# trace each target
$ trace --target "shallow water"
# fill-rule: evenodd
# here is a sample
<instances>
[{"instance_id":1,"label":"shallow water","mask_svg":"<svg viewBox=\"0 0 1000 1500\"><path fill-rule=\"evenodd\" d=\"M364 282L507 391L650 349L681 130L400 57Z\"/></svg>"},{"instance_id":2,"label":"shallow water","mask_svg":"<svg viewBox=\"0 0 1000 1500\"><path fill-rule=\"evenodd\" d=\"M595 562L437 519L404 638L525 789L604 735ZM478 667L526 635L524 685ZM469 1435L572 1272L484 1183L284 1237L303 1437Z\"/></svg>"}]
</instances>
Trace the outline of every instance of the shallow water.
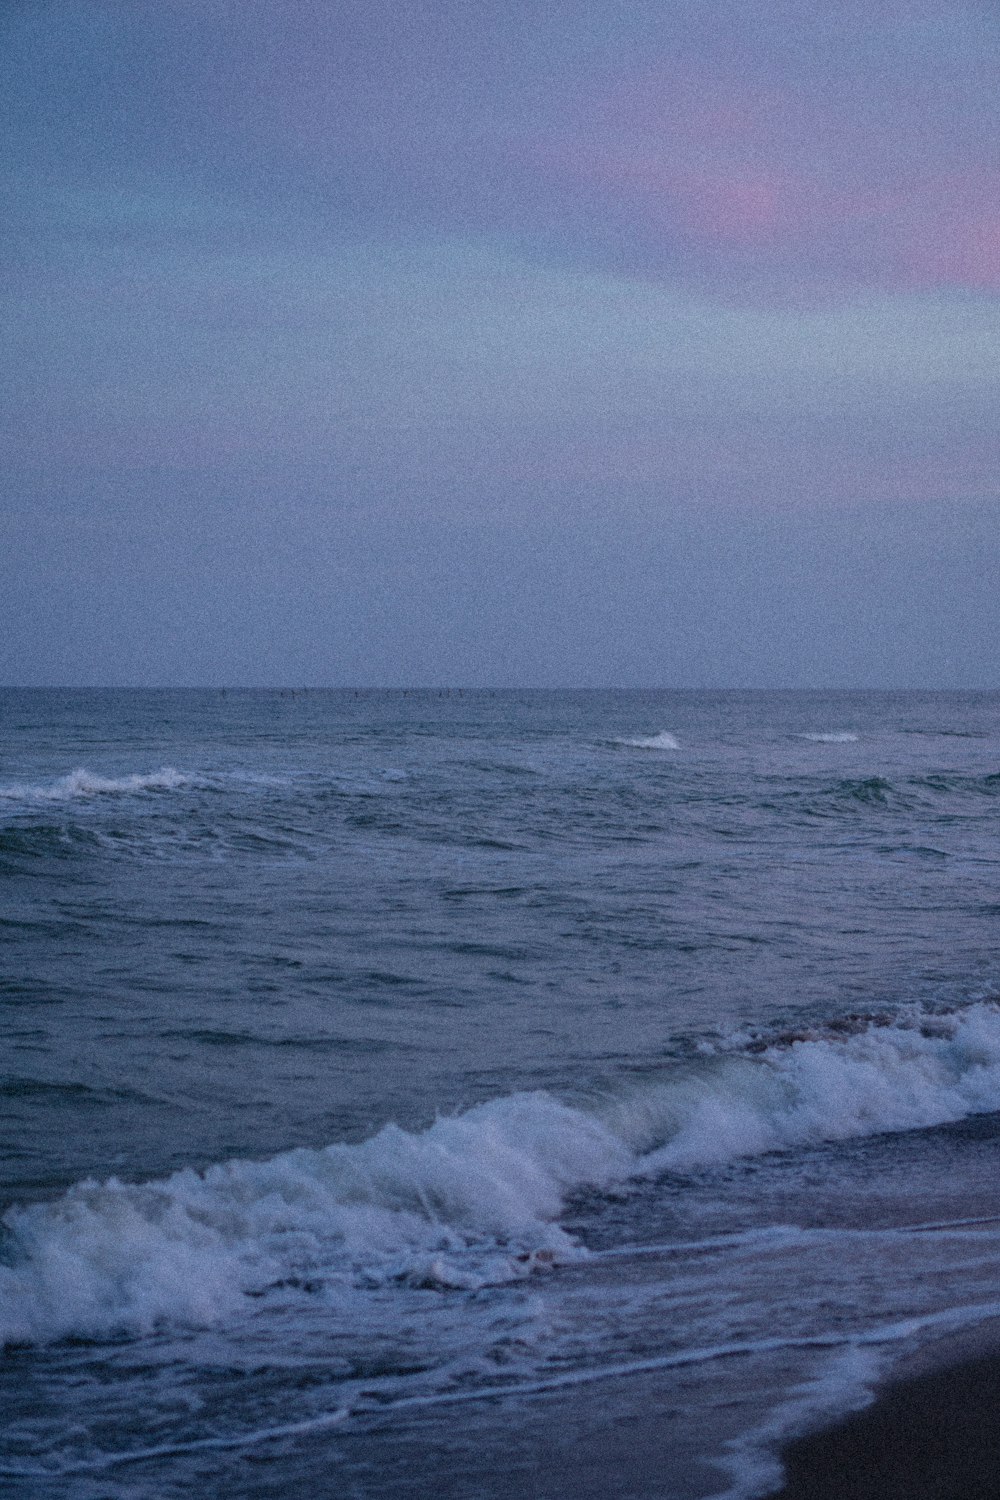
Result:
<instances>
[{"instance_id":1,"label":"shallow water","mask_svg":"<svg viewBox=\"0 0 1000 1500\"><path fill-rule=\"evenodd\" d=\"M0 1272L4 1429L0 1477L26 1497L251 1496L312 1490L339 1495L532 1495L578 1493L753 1496L774 1481L773 1445L786 1432L859 1400L881 1369L943 1331L978 1328L1000 1313L998 829L1000 818L1000 694L35 692L1 694L0 845L3 1037L0 1100L5 1213Z\"/></svg>"}]
</instances>

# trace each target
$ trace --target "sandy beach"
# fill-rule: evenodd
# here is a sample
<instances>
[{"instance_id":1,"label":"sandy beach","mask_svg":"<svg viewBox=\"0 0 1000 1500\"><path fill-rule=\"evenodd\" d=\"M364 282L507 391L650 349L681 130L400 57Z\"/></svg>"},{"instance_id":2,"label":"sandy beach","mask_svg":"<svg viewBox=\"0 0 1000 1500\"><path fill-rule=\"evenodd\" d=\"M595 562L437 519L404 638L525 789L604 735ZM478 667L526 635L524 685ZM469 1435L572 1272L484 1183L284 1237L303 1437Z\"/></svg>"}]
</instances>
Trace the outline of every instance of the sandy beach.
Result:
<instances>
[{"instance_id":1,"label":"sandy beach","mask_svg":"<svg viewBox=\"0 0 1000 1500\"><path fill-rule=\"evenodd\" d=\"M889 1384L870 1407L833 1427L797 1440L786 1449L787 1483L773 1500L996 1500L1000 1488L1000 1354L980 1356Z\"/></svg>"}]
</instances>

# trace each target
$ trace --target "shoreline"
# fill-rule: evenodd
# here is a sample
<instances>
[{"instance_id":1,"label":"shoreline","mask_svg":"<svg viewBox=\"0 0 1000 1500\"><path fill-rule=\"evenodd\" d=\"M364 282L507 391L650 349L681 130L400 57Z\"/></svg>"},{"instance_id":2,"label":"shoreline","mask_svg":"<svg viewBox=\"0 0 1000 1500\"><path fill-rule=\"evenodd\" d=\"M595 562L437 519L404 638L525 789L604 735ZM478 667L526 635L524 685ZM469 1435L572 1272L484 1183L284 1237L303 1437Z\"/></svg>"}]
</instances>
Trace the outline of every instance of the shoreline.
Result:
<instances>
[{"instance_id":1,"label":"shoreline","mask_svg":"<svg viewBox=\"0 0 1000 1500\"><path fill-rule=\"evenodd\" d=\"M877 1390L873 1403L830 1426L793 1440L781 1451L786 1477L783 1488L772 1492L767 1500L996 1500L1000 1489L1000 1350L973 1354L887 1383Z\"/></svg>"}]
</instances>

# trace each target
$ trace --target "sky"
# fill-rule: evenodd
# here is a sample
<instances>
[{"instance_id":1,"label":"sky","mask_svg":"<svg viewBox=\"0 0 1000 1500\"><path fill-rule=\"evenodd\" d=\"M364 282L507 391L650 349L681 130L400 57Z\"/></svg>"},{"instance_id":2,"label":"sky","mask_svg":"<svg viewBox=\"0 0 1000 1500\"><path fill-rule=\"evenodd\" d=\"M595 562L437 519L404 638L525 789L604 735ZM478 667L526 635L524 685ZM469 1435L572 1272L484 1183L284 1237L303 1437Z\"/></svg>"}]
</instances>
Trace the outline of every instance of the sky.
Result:
<instances>
[{"instance_id":1,"label":"sky","mask_svg":"<svg viewBox=\"0 0 1000 1500\"><path fill-rule=\"evenodd\" d=\"M47 685L831 687L1000 687L1000 8L989 0L357 0L9 0L0 7L0 235L5 272L0 290L0 683Z\"/></svg>"}]
</instances>

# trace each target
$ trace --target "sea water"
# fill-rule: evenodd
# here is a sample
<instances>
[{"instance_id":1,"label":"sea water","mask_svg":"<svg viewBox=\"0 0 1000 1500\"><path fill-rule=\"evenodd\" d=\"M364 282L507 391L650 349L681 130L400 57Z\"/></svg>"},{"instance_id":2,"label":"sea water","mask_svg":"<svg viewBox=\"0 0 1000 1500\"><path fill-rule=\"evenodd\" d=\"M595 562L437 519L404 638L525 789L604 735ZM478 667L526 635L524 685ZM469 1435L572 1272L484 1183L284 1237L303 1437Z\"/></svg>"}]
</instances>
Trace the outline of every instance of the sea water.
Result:
<instances>
[{"instance_id":1,"label":"sea water","mask_svg":"<svg viewBox=\"0 0 1000 1500\"><path fill-rule=\"evenodd\" d=\"M34 1500L316 1495L345 1497L756 1496L781 1480L776 1448L785 1437L864 1400L875 1379L943 1334L979 1331L1000 1313L1000 694L914 693L111 691L4 690L0 696L0 1131L4 1209L0 1239L0 1492Z\"/></svg>"}]
</instances>

